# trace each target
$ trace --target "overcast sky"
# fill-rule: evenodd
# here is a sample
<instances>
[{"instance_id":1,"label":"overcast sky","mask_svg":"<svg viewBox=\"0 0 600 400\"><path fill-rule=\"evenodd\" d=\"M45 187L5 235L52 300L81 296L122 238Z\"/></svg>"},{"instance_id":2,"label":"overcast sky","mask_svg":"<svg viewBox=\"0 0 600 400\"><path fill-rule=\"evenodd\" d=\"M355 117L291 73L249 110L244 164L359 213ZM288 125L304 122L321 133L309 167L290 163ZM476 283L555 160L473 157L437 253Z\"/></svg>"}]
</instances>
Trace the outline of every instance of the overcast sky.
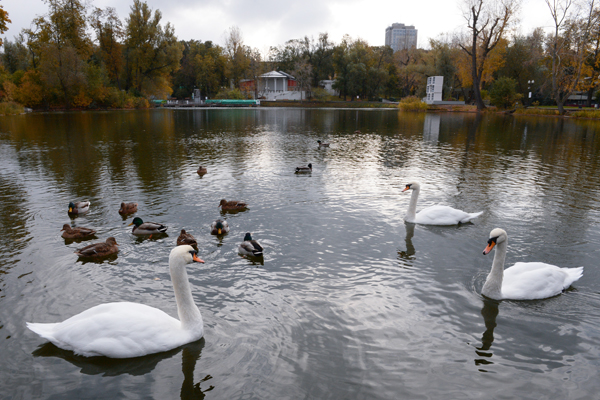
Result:
<instances>
[{"instance_id":1,"label":"overcast sky","mask_svg":"<svg viewBox=\"0 0 600 400\"><path fill-rule=\"evenodd\" d=\"M328 32L331 40L338 44L345 33L354 38L360 38L375 46L384 44L386 27L395 22L414 25L418 31L418 47L428 47L429 38L435 38L442 34L452 33L463 28L465 24L459 6L461 0L308 0L297 1L267 0L147 0L148 7L161 10L163 26L168 20L175 28L176 36L182 40L194 39L203 41L210 40L223 46L226 32L230 26L238 26L242 32L244 43L266 54L270 46L277 46L291 39L300 38L306 35L317 38L320 32ZM4 36L11 40L24 28L28 28L35 16L46 14L48 9L43 0L0 0L0 4L7 11L12 22ZM520 16L521 33L526 34L539 26L549 27L551 23L550 14L544 0L523 0ZM134 0L88 0L92 6L101 8L114 7L123 21L129 13Z\"/></svg>"}]
</instances>

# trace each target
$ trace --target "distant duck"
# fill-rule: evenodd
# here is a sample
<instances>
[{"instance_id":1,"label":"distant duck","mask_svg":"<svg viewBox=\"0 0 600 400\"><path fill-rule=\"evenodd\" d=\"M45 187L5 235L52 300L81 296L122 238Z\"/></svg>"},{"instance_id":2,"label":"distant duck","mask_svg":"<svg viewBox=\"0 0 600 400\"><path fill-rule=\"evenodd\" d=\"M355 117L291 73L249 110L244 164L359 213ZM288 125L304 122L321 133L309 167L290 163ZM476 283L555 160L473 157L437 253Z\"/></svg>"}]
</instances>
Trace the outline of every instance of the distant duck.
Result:
<instances>
[{"instance_id":1,"label":"distant duck","mask_svg":"<svg viewBox=\"0 0 600 400\"><path fill-rule=\"evenodd\" d=\"M246 203L244 202L235 200L231 201L227 201L226 199L222 199L220 202L218 207L222 207L221 208L223 211L232 210L243 210L247 208L248 207Z\"/></svg>"},{"instance_id":2,"label":"distant duck","mask_svg":"<svg viewBox=\"0 0 600 400\"><path fill-rule=\"evenodd\" d=\"M211 234L216 235L220 235L228 233L230 229L228 225L227 221L222 220L220 219L216 219L211 225Z\"/></svg>"},{"instance_id":3,"label":"distant duck","mask_svg":"<svg viewBox=\"0 0 600 400\"><path fill-rule=\"evenodd\" d=\"M198 340L203 336L203 320L199 309L195 304L185 266L193 262L203 263L193 248L188 246L177 246L171 252L169 258L169 268L179 319L173 318L161 310L143 304L127 302L116 302L97 305L58 323L27 323L28 328L61 349L73 351L75 355L88 357L99 356L114 358L130 358L168 351ZM65 310L58 310L62 315Z\"/></svg>"},{"instance_id":4,"label":"distant duck","mask_svg":"<svg viewBox=\"0 0 600 400\"><path fill-rule=\"evenodd\" d=\"M122 202L119 210L119 214L125 215L127 214L131 214L137 212L138 203L128 203Z\"/></svg>"},{"instance_id":5,"label":"distant duck","mask_svg":"<svg viewBox=\"0 0 600 400\"><path fill-rule=\"evenodd\" d=\"M185 245L189 245L193 247L197 248L197 244L196 240L193 235L186 232L185 229L182 229L180 234L176 242L178 246Z\"/></svg>"},{"instance_id":6,"label":"distant duck","mask_svg":"<svg viewBox=\"0 0 600 400\"><path fill-rule=\"evenodd\" d=\"M355 130L354 133L356 134L360 134L363 133L359 130Z\"/></svg>"},{"instance_id":7,"label":"distant duck","mask_svg":"<svg viewBox=\"0 0 600 400\"><path fill-rule=\"evenodd\" d=\"M145 235L160 234L165 233L168 228L167 226L158 223L152 222L145 222L139 217L135 217L132 222L127 226L135 225L132 230L132 234L137 235Z\"/></svg>"},{"instance_id":8,"label":"distant duck","mask_svg":"<svg viewBox=\"0 0 600 400\"><path fill-rule=\"evenodd\" d=\"M80 214L85 213L89 211L89 207L91 203L88 201L82 201L80 202L70 202L69 204L68 213L71 214Z\"/></svg>"},{"instance_id":9,"label":"distant duck","mask_svg":"<svg viewBox=\"0 0 600 400\"><path fill-rule=\"evenodd\" d=\"M416 212L416 206L418 197L420 190L420 185L416 182L407 183L403 192L410 190L413 191L408 209L404 218L406 222L428 225L455 225L461 223L466 223L482 214L484 212L468 213L448 206L436 205L424 209L417 213Z\"/></svg>"},{"instance_id":10,"label":"distant duck","mask_svg":"<svg viewBox=\"0 0 600 400\"><path fill-rule=\"evenodd\" d=\"M92 229L81 227L72 227L68 224L64 224L61 230L63 232L61 236L65 239L78 239L92 237L95 235L96 231Z\"/></svg>"},{"instance_id":11,"label":"distant duck","mask_svg":"<svg viewBox=\"0 0 600 400\"><path fill-rule=\"evenodd\" d=\"M75 251L78 256L86 258L98 258L107 256L115 254L119 251L117 243L115 237L109 237L106 241L89 245Z\"/></svg>"},{"instance_id":12,"label":"distant duck","mask_svg":"<svg viewBox=\"0 0 600 400\"><path fill-rule=\"evenodd\" d=\"M317 142L320 148L321 147L330 147L330 144L329 143L325 143L320 140L317 141Z\"/></svg>"},{"instance_id":13,"label":"distant duck","mask_svg":"<svg viewBox=\"0 0 600 400\"><path fill-rule=\"evenodd\" d=\"M507 233L501 228L491 230L487 246L482 253L486 256L494 247L496 248L491 270L481 291L482 295L497 300L507 299L518 300L529 300L549 298L558 295L581 277L583 273L583 267L571 268L561 268L553 265L540 262L518 262L508 268L504 269L504 263L507 251Z\"/></svg>"},{"instance_id":14,"label":"distant duck","mask_svg":"<svg viewBox=\"0 0 600 400\"><path fill-rule=\"evenodd\" d=\"M203 166L199 166L198 170L197 171L198 175L202 176L203 175L207 173L207 168Z\"/></svg>"},{"instance_id":15,"label":"distant duck","mask_svg":"<svg viewBox=\"0 0 600 400\"><path fill-rule=\"evenodd\" d=\"M312 172L312 164L310 163L306 166L304 166L296 167L295 172L298 173L307 173Z\"/></svg>"},{"instance_id":16,"label":"distant duck","mask_svg":"<svg viewBox=\"0 0 600 400\"><path fill-rule=\"evenodd\" d=\"M257 241L252 239L251 233L246 233L243 242L239 245L238 252L243 255L256 256L263 256L263 248Z\"/></svg>"}]
</instances>

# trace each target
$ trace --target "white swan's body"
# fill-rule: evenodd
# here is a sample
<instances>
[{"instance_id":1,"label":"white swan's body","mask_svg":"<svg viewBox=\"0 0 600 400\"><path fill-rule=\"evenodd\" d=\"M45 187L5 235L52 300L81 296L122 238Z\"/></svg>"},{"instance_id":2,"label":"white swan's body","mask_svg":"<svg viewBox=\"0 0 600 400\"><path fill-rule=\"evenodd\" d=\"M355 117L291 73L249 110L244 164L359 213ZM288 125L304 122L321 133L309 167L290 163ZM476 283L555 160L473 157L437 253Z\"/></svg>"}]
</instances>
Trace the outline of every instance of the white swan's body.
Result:
<instances>
[{"instance_id":1,"label":"white swan's body","mask_svg":"<svg viewBox=\"0 0 600 400\"><path fill-rule=\"evenodd\" d=\"M426 208L417 213L416 212L416 206L420 190L420 185L416 182L412 182L407 184L403 191L412 190L411 200L406 214L404 218L406 222L428 225L455 225L461 223L466 223L482 214L484 212L468 213L448 206L436 205Z\"/></svg>"},{"instance_id":2,"label":"white swan's body","mask_svg":"<svg viewBox=\"0 0 600 400\"><path fill-rule=\"evenodd\" d=\"M176 298L179 321L160 310L143 304L124 302L102 304L91 308L60 323L27 323L28 328L60 348L72 351L76 354L89 357L94 356L105 356L113 358L124 358L137 357L169 350L199 339L203 336L203 322L199 309L194 303L185 265L193 261L204 262L197 257L194 249L188 245L176 247L172 250L169 259L170 272Z\"/></svg>"},{"instance_id":3,"label":"white swan's body","mask_svg":"<svg viewBox=\"0 0 600 400\"><path fill-rule=\"evenodd\" d=\"M492 268L482 289L481 293L487 297L498 300L506 299L523 300L543 299L558 295L581 277L583 273L583 267L573 268L563 268L540 262L519 262L504 270L504 263L507 250L507 233L499 227L491 231L488 245L482 254L487 254L496 246Z\"/></svg>"}]
</instances>

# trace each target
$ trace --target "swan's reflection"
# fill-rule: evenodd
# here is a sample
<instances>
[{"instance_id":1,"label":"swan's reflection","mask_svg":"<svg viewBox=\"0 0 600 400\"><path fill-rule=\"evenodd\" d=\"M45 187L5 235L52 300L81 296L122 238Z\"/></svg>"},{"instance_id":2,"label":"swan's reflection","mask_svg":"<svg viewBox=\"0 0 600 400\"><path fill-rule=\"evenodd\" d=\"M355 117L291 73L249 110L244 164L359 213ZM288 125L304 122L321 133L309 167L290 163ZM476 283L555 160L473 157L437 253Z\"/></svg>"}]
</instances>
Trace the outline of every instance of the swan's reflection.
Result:
<instances>
[{"instance_id":1,"label":"swan's reflection","mask_svg":"<svg viewBox=\"0 0 600 400\"><path fill-rule=\"evenodd\" d=\"M399 257L404 260L412 260L415 253L416 252L412 242L413 237L416 224L410 223L405 222L406 235L405 239L406 249L405 251L398 251Z\"/></svg>"},{"instance_id":2,"label":"swan's reflection","mask_svg":"<svg viewBox=\"0 0 600 400\"><path fill-rule=\"evenodd\" d=\"M147 374L154 370L160 361L173 357L181 351L182 355L182 370L184 377L181 389L181 399L203 399L206 392L211 390L215 387L210 386L202 391L199 384L213 378L208 375L195 384L194 379L194 370L197 362L200 358L201 351L205 343L203 338L197 341L166 352L157 353L141 357L122 359L114 359L106 357L85 357L76 355L71 351L61 349L49 342L40 346L32 353L34 357L56 357L64 359L79 368L83 374L90 375L116 376L126 374L137 376Z\"/></svg>"},{"instance_id":3,"label":"swan's reflection","mask_svg":"<svg viewBox=\"0 0 600 400\"><path fill-rule=\"evenodd\" d=\"M492 345L494 338L493 333L496 326L496 319L499 312L498 306L500 302L487 298L482 301L484 301L484 305L481 311L481 315L483 316L486 329L482 336L482 346L477 348L476 353L480 358L475 358L475 365L488 365L494 363L490 360L493 355L493 353L489 351Z\"/></svg>"}]
</instances>

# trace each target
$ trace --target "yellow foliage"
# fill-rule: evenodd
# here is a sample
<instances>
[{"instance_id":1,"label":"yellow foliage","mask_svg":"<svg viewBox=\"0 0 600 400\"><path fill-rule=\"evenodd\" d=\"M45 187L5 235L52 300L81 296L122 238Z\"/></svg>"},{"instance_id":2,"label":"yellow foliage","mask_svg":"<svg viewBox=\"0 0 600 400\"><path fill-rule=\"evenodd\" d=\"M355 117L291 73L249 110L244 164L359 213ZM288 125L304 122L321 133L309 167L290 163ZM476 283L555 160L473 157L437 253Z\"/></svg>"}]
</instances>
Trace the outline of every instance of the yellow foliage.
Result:
<instances>
[{"instance_id":1,"label":"yellow foliage","mask_svg":"<svg viewBox=\"0 0 600 400\"><path fill-rule=\"evenodd\" d=\"M93 99L88 96L82 91L81 91L76 95L75 95L72 101L72 106L76 108L84 108L88 107L91 103Z\"/></svg>"}]
</instances>

